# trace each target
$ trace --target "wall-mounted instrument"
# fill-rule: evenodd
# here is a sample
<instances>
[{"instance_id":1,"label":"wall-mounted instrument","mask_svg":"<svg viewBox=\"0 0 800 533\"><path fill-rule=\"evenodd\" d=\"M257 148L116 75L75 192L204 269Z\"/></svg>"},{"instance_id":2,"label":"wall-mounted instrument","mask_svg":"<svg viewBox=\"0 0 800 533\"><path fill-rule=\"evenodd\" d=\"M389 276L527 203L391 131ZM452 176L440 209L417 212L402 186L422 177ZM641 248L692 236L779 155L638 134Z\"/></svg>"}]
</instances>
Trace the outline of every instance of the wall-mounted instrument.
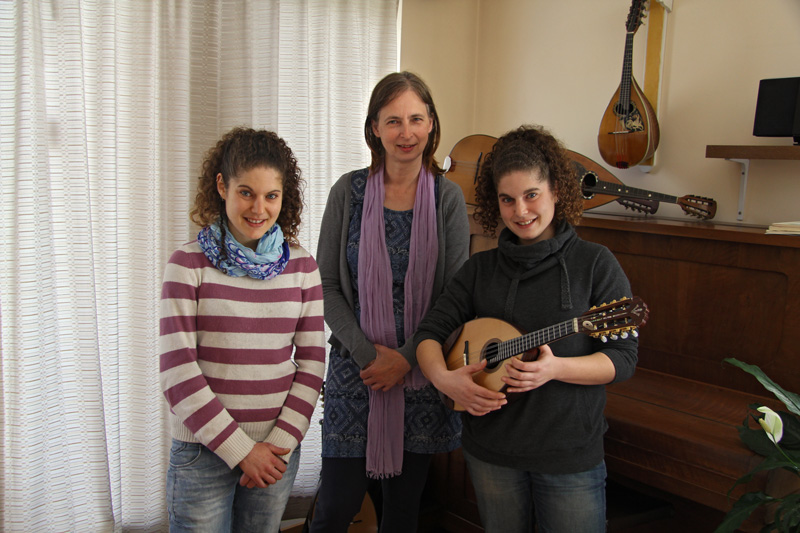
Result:
<instances>
[{"instance_id":1,"label":"wall-mounted instrument","mask_svg":"<svg viewBox=\"0 0 800 533\"><path fill-rule=\"evenodd\" d=\"M478 176L486 156L491 150L498 138L489 135L473 134L458 141L444 161L446 176L461 187L467 205L476 205L475 190Z\"/></svg>"},{"instance_id":2,"label":"wall-mounted instrument","mask_svg":"<svg viewBox=\"0 0 800 533\"><path fill-rule=\"evenodd\" d=\"M584 199L583 208L587 210L616 201L627 208L644 213L653 214L657 211L660 202L678 204L686 214L706 220L711 219L716 215L717 205L715 200L711 198L692 195L687 195L679 197L632 187L625 185L603 166L583 155L573 151L567 150L579 178Z\"/></svg>"},{"instance_id":3,"label":"wall-mounted instrument","mask_svg":"<svg viewBox=\"0 0 800 533\"><path fill-rule=\"evenodd\" d=\"M614 167L625 169L639 164L653 156L659 142L660 135L658 123L654 110L635 80L632 74L633 41L635 33L641 24L646 10L646 0L633 0L626 23L626 40L621 81L620 85L614 94L603 116L598 133L598 147L603 160Z\"/></svg>"},{"instance_id":4,"label":"wall-mounted instrument","mask_svg":"<svg viewBox=\"0 0 800 533\"><path fill-rule=\"evenodd\" d=\"M572 161L577 177L580 180L584 199L583 209L587 210L615 201L629 209L648 214L655 214L661 202L678 204L686 214L703 219L711 219L716 215L717 203L712 198L690 195L680 197L626 186L602 165L580 153L567 149L567 154ZM445 161L446 176L461 187L467 204L476 206L475 193L475 185L483 162L497 140L492 136L478 134L465 137L456 144Z\"/></svg>"}]
</instances>

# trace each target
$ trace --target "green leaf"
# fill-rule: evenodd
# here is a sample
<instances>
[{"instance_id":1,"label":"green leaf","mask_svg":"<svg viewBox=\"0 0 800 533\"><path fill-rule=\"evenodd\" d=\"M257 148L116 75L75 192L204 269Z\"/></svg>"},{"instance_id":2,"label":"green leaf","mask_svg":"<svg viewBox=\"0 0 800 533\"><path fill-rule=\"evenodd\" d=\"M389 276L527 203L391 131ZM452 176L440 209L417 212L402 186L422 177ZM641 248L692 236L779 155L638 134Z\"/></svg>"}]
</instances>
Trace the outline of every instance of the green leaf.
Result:
<instances>
[{"instance_id":1,"label":"green leaf","mask_svg":"<svg viewBox=\"0 0 800 533\"><path fill-rule=\"evenodd\" d=\"M768 456L777 451L775 445L769 439L763 429L759 425L758 429L752 429L747 424L748 420L746 419L743 426L738 426L739 435L742 442L752 451L762 456Z\"/></svg>"},{"instance_id":2,"label":"green leaf","mask_svg":"<svg viewBox=\"0 0 800 533\"><path fill-rule=\"evenodd\" d=\"M800 451L800 418L790 413L783 411L778 411L784 423L784 433L783 438L780 443L782 448L786 450L793 450Z\"/></svg>"},{"instance_id":3,"label":"green leaf","mask_svg":"<svg viewBox=\"0 0 800 533\"><path fill-rule=\"evenodd\" d=\"M785 497L776 510L773 526L782 532L795 532L800 531L800 494L792 494Z\"/></svg>"},{"instance_id":4,"label":"green leaf","mask_svg":"<svg viewBox=\"0 0 800 533\"><path fill-rule=\"evenodd\" d=\"M734 533L738 528L750 515L755 509L764 504L772 502L776 500L763 492L751 492L743 495L732 507L714 533Z\"/></svg>"},{"instance_id":5,"label":"green leaf","mask_svg":"<svg viewBox=\"0 0 800 533\"><path fill-rule=\"evenodd\" d=\"M785 404L788 410L797 415L800 415L800 395L786 391L769 378L758 366L745 363L734 358L726 358L724 361L736 366L755 377L767 390L771 392L781 401Z\"/></svg>"},{"instance_id":6,"label":"green leaf","mask_svg":"<svg viewBox=\"0 0 800 533\"><path fill-rule=\"evenodd\" d=\"M748 473L736 480L734 484L728 492L728 497L737 485L748 483L754 475L759 472L779 468L783 468L799 475L796 465L785 458L776 448L774 453L768 456Z\"/></svg>"},{"instance_id":7,"label":"green leaf","mask_svg":"<svg viewBox=\"0 0 800 533\"><path fill-rule=\"evenodd\" d=\"M760 416L755 413L749 413L741 425L737 427L741 441L751 450L756 453L763 456L771 455L776 447L773 442L767 437L766 433L760 425L756 424L754 429L749 423L751 417L755 422ZM800 419L791 413L784 411L778 411L781 417L784 425L783 437L780 443L781 448L789 453L791 451L800 452ZM759 406L756 404L749 406L754 409Z\"/></svg>"},{"instance_id":8,"label":"green leaf","mask_svg":"<svg viewBox=\"0 0 800 533\"><path fill-rule=\"evenodd\" d=\"M750 473L751 475L761 471L779 468L784 468L790 471L797 473L797 466L791 461L778 452L765 458L761 463L752 469Z\"/></svg>"}]
</instances>

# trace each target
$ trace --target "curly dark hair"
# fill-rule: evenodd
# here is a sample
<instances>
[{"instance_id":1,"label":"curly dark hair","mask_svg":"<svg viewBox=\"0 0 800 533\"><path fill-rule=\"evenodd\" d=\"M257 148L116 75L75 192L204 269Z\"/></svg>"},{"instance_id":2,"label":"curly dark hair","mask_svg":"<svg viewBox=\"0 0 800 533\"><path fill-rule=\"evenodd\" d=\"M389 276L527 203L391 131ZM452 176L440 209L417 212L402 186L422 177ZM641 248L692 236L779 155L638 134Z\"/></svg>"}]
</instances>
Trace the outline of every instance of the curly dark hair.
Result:
<instances>
[{"instance_id":1,"label":"curly dark hair","mask_svg":"<svg viewBox=\"0 0 800 533\"><path fill-rule=\"evenodd\" d=\"M440 141L441 132L439 119L429 87L417 74L406 71L387 74L373 89L364 128L366 142L371 152L371 162L370 169L375 172L383 165L385 157L385 150L380 139L374 134L373 124L377 122L380 110L402 93L408 90L413 90L426 106L433 124L432 129L428 136L428 142L423 152L422 161L423 167L434 174L440 174L444 171L439 167L434 157Z\"/></svg>"},{"instance_id":2,"label":"curly dark hair","mask_svg":"<svg viewBox=\"0 0 800 533\"><path fill-rule=\"evenodd\" d=\"M293 152L281 137L271 131L240 127L236 127L226 134L207 152L202 167L202 173L198 178L198 185L195 204L190 213L191 221L202 227L226 220L225 203L218 192L216 180L218 174L222 175L226 189L230 186L230 178L258 167L274 168L280 174L283 190L281 210L277 220L286 240L292 245L299 245L297 238L303 207L303 190L304 183Z\"/></svg>"},{"instance_id":3,"label":"curly dark hair","mask_svg":"<svg viewBox=\"0 0 800 533\"><path fill-rule=\"evenodd\" d=\"M583 210L583 200L579 184L573 165L562 144L543 127L532 125L524 125L501 136L494 145L484 162L476 184L476 207L474 216L488 234L494 236L500 216L497 186L500 179L511 172L517 171L538 170L557 198L554 217L555 221L565 220L572 225L577 225Z\"/></svg>"}]
</instances>

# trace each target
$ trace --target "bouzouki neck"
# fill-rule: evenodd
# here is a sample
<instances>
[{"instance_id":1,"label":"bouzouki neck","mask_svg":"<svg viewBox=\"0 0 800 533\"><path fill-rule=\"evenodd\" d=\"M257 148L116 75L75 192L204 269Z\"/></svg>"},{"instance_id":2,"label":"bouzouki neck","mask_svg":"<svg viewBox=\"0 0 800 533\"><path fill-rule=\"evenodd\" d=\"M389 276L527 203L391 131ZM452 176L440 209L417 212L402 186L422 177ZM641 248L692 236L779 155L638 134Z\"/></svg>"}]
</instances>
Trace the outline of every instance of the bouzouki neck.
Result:
<instances>
[{"instance_id":1,"label":"bouzouki neck","mask_svg":"<svg viewBox=\"0 0 800 533\"><path fill-rule=\"evenodd\" d=\"M583 191L600 194L609 194L631 198L637 198L661 202L674 203L678 203L678 197L670 195L632 187L622 184L603 181L597 181L593 184L587 184L584 179L584 184Z\"/></svg>"},{"instance_id":2,"label":"bouzouki neck","mask_svg":"<svg viewBox=\"0 0 800 533\"><path fill-rule=\"evenodd\" d=\"M688 195L680 197L628 186L624 184L599 180L595 172L589 171L584 174L580 182L584 199L591 199L596 194L618 197L617 202L628 208L651 214L656 212L660 202L678 204L686 214L707 220L714 218L717 206L714 199L700 196Z\"/></svg>"}]
</instances>

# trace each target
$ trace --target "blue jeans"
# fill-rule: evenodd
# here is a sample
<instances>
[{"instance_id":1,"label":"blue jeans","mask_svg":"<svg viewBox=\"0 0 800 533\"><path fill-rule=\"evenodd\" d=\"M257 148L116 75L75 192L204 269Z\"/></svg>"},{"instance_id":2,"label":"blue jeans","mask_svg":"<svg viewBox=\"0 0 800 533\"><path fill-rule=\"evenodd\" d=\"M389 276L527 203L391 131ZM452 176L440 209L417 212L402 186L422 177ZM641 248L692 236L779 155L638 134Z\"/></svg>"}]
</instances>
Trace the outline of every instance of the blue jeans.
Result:
<instances>
[{"instance_id":1,"label":"blue jeans","mask_svg":"<svg viewBox=\"0 0 800 533\"><path fill-rule=\"evenodd\" d=\"M500 466L484 462L464 452L465 457L476 494L479 511L486 533L529 533L533 531L533 517L540 533L603 533L606 529L606 498L605 491L606 469L604 462L587 471L573 474L550 475Z\"/></svg>"},{"instance_id":2,"label":"blue jeans","mask_svg":"<svg viewBox=\"0 0 800 533\"><path fill-rule=\"evenodd\" d=\"M300 455L300 445L293 452L282 479L266 488L245 488L238 484L243 471L238 466L231 470L221 458L200 444L184 442L173 439L167 476L167 500L170 528L170 532L254 532L275 533L280 530L280 523L298 470Z\"/></svg>"}]
</instances>

